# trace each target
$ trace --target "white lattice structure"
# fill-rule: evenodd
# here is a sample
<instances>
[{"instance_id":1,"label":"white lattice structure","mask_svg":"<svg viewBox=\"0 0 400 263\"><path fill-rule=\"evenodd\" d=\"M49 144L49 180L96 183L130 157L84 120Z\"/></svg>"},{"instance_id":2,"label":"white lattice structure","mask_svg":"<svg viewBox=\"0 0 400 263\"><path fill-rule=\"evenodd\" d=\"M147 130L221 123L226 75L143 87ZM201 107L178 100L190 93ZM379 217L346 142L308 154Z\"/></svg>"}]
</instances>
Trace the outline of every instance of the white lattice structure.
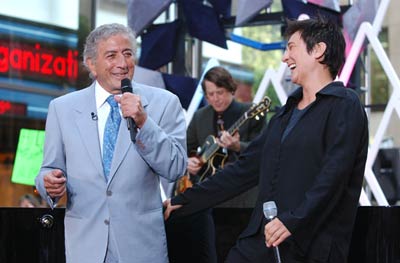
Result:
<instances>
[{"instance_id":1,"label":"white lattice structure","mask_svg":"<svg viewBox=\"0 0 400 263\"><path fill-rule=\"evenodd\" d=\"M352 47L339 79L346 84L348 81L357 58L362 48L362 47L366 37L368 39L371 47L376 54L378 59L392 86L393 90L379 125L373 141L370 146L366 165L365 178L368 185L378 204L384 206L388 205L387 200L377 180L372 168L375 161L385 133L389 125L391 115L395 109L399 117L400 115L400 106L399 102L400 98L400 81L391 63L378 38L379 32L390 2L390 0L381 0L378 10L372 25L366 22L362 23L358 31ZM360 199L360 205L371 205L371 202L363 189Z\"/></svg>"},{"instance_id":2,"label":"white lattice structure","mask_svg":"<svg viewBox=\"0 0 400 263\"><path fill-rule=\"evenodd\" d=\"M260 84L257 90L257 92L253 100L253 102L257 103L262 100L263 97L267 90L270 83L271 82L278 97L281 104L282 105L286 104L287 96L288 96L282 84L282 82L287 66L285 63L281 63L279 68L277 72L275 70L271 69L266 70L266 71Z\"/></svg>"}]
</instances>

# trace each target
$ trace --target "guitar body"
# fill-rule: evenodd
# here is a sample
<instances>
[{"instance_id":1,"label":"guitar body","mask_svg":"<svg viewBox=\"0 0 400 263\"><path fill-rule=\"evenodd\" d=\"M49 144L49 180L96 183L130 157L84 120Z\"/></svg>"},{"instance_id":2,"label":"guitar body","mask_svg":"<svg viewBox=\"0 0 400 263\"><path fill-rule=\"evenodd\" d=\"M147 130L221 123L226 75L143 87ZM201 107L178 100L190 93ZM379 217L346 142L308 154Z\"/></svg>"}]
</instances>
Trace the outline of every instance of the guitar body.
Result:
<instances>
[{"instance_id":1,"label":"guitar body","mask_svg":"<svg viewBox=\"0 0 400 263\"><path fill-rule=\"evenodd\" d=\"M188 173L181 177L177 182L175 190L176 194L183 193L187 188L192 187L193 184L203 181L206 178L215 174L218 169L222 169L225 162L228 156L227 152L223 153L217 144L215 136L209 134L202 145L197 152L190 154L190 157L195 157L199 160L202 167L196 175L191 175Z\"/></svg>"},{"instance_id":2,"label":"guitar body","mask_svg":"<svg viewBox=\"0 0 400 263\"><path fill-rule=\"evenodd\" d=\"M212 156L212 155L218 151L219 147L216 140L215 136L211 135L210 135L208 136L207 136L202 146L197 149L196 155L199 159L202 165L203 165L208 162L208 161Z\"/></svg>"},{"instance_id":3,"label":"guitar body","mask_svg":"<svg viewBox=\"0 0 400 263\"><path fill-rule=\"evenodd\" d=\"M216 152L211 158L202 168L197 175L200 176L199 182L203 181L206 178L213 175L217 172L217 170L224 168L225 162L228 157L227 153Z\"/></svg>"},{"instance_id":4,"label":"guitar body","mask_svg":"<svg viewBox=\"0 0 400 263\"><path fill-rule=\"evenodd\" d=\"M203 181L206 178L215 174L218 170L223 168L226 160L228 158L228 154L226 153L220 152L216 152L211 158L208 162L206 162L196 176L199 176L199 182Z\"/></svg>"},{"instance_id":5,"label":"guitar body","mask_svg":"<svg viewBox=\"0 0 400 263\"><path fill-rule=\"evenodd\" d=\"M189 174L185 174L185 175L178 179L176 186L175 193L176 195L180 193L182 193L187 189L193 186L193 184L191 180L191 175Z\"/></svg>"},{"instance_id":6,"label":"guitar body","mask_svg":"<svg viewBox=\"0 0 400 263\"><path fill-rule=\"evenodd\" d=\"M204 144L198 149L196 154L201 163L202 167L196 176L198 176L200 182L204 180L205 178L214 174L218 168L222 168L224 162L228 155L227 150L222 151L217 143L215 136L211 135L206 137Z\"/></svg>"}]
</instances>

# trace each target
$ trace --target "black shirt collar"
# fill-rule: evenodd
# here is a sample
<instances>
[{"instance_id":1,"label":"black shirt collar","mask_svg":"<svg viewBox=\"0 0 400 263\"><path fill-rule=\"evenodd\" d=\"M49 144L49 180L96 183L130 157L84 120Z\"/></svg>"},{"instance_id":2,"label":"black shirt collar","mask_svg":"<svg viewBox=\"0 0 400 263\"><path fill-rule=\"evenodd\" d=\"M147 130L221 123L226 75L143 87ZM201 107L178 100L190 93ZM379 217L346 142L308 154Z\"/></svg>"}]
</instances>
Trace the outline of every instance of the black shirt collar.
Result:
<instances>
[{"instance_id":1,"label":"black shirt collar","mask_svg":"<svg viewBox=\"0 0 400 263\"><path fill-rule=\"evenodd\" d=\"M320 90L316 95L317 99L324 96L331 96L344 97L345 95L345 88L342 82L338 81L333 81ZM287 102L284 110L283 113L286 112L291 109L296 105L297 105L303 96L303 89L304 88L300 87L290 94L287 100Z\"/></svg>"}]
</instances>

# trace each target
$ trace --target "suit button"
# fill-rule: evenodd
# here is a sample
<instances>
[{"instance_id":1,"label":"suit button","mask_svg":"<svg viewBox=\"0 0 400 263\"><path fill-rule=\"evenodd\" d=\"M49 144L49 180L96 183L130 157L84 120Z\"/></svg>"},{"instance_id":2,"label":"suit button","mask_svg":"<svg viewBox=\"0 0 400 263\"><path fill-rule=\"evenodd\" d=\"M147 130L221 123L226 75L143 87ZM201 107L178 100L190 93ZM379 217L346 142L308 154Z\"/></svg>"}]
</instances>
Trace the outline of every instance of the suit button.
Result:
<instances>
[{"instance_id":1,"label":"suit button","mask_svg":"<svg viewBox=\"0 0 400 263\"><path fill-rule=\"evenodd\" d=\"M106 195L108 196L112 196L112 191L111 190L107 190Z\"/></svg>"},{"instance_id":2,"label":"suit button","mask_svg":"<svg viewBox=\"0 0 400 263\"><path fill-rule=\"evenodd\" d=\"M105 225L109 225L110 221L109 223L109 220L105 219L104 221Z\"/></svg>"}]
</instances>

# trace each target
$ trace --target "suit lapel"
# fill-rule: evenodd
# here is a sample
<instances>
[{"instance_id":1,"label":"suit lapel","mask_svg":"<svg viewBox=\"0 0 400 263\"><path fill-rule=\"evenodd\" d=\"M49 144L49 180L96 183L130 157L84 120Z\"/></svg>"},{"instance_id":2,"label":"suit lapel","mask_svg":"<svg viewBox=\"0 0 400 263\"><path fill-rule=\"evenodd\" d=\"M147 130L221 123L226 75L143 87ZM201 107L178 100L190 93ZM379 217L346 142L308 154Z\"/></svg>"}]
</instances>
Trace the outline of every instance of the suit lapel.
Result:
<instances>
[{"instance_id":1,"label":"suit lapel","mask_svg":"<svg viewBox=\"0 0 400 263\"><path fill-rule=\"evenodd\" d=\"M118 168L121 164L125 157L128 151L132 144L132 142L130 138L130 133L127 127L127 123L124 117L121 121L120 125L116 144L111 165L109 177L109 181L108 182L110 183L114 176Z\"/></svg>"},{"instance_id":2,"label":"suit lapel","mask_svg":"<svg viewBox=\"0 0 400 263\"><path fill-rule=\"evenodd\" d=\"M129 151L130 147L133 147L133 142L131 141L130 134L127 124L126 119L122 118L120 125L114 154L110 170L109 183L110 183L119 167ZM146 110L147 104L148 106L148 101L139 87L134 87L132 92L141 96L141 101L142 105ZM131 160L132 162L135 160Z\"/></svg>"},{"instance_id":3,"label":"suit lapel","mask_svg":"<svg viewBox=\"0 0 400 263\"><path fill-rule=\"evenodd\" d=\"M94 165L98 170L99 174L104 175L101 154L98 131L97 121L92 118L92 113L97 113L96 108L94 86L93 84L91 87L86 90L85 95L80 98L83 100L77 102L74 106L74 110L73 112L82 142L88 153L88 154Z\"/></svg>"}]
</instances>

